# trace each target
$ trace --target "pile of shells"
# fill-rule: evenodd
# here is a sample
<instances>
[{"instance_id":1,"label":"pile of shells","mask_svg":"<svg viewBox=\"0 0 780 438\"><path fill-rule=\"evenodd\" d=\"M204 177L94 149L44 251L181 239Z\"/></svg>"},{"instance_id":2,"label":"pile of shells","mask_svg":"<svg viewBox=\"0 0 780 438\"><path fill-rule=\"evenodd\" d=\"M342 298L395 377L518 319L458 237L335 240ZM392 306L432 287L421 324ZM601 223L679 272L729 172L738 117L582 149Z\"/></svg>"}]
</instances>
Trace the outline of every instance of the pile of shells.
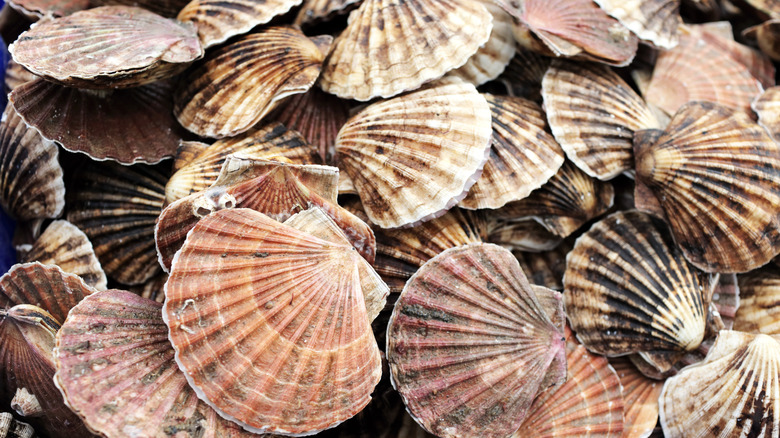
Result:
<instances>
[{"instance_id":1,"label":"pile of shells","mask_svg":"<svg viewBox=\"0 0 780 438\"><path fill-rule=\"evenodd\" d=\"M320 435L330 437L686 437L779 436L780 423L780 88L775 87L775 62L780 62L780 6L774 2L713 0L69 0L10 0L0 12L0 33L10 43L5 85L9 102L0 120L0 206L14 221L15 264L0 277L0 437L227 437Z\"/></svg>"}]
</instances>

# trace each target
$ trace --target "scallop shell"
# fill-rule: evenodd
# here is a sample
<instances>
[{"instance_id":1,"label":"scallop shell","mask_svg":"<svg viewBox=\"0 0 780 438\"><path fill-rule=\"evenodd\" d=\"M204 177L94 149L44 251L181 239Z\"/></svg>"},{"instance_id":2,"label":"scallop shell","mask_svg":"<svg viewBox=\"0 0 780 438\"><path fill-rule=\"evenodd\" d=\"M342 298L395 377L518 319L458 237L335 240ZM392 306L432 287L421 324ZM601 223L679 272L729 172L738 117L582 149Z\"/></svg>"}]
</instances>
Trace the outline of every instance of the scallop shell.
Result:
<instances>
[{"instance_id":1,"label":"scallop shell","mask_svg":"<svg viewBox=\"0 0 780 438\"><path fill-rule=\"evenodd\" d=\"M501 209L496 211L495 216L507 220L514 220L532 218L539 222L550 232L560 237L564 238L571 234L592 219L601 215L611 208L614 202L614 189L609 182L604 182L591 178L570 162L566 162L561 168L548 182L525 199L507 204Z\"/></svg>"},{"instance_id":2,"label":"scallop shell","mask_svg":"<svg viewBox=\"0 0 780 438\"><path fill-rule=\"evenodd\" d=\"M75 411L94 432L113 437L170 437L174 430L177 437L248 437L254 435L241 429L238 425L222 418L205 403L199 400L174 362L174 350L166 337L168 330L162 319L161 304L145 299L126 291L110 290L92 295L75 307L57 334L56 369L55 381L69 407Z\"/></svg>"},{"instance_id":3,"label":"scallop shell","mask_svg":"<svg viewBox=\"0 0 780 438\"><path fill-rule=\"evenodd\" d=\"M11 91L27 82L37 79L39 77L11 59L10 59L8 62L5 72L5 86L6 90Z\"/></svg>"},{"instance_id":4,"label":"scallop shell","mask_svg":"<svg viewBox=\"0 0 780 438\"><path fill-rule=\"evenodd\" d=\"M488 234L485 240L489 242L497 244L505 248L515 251L545 251L553 249L561 243L561 238L551 233L541 224L531 219L512 221L488 219Z\"/></svg>"},{"instance_id":5,"label":"scallop shell","mask_svg":"<svg viewBox=\"0 0 780 438\"><path fill-rule=\"evenodd\" d=\"M703 302L701 291L703 287L695 270L674 247L670 236L661 222L643 213L631 211L614 213L596 224L576 241L575 248L567 255L567 267L564 279L564 301L568 318L578 338L590 351L612 357L639 353L647 360L651 360L650 354L663 354L676 357L698 348L704 338L708 303Z\"/></svg>"},{"instance_id":6,"label":"scallop shell","mask_svg":"<svg viewBox=\"0 0 780 438\"><path fill-rule=\"evenodd\" d=\"M719 274L712 276L711 299L710 312L714 314L714 317L720 319L723 326L718 328L718 330L724 329L731 330L733 327L735 317L739 307L741 306L740 295L740 290L736 274Z\"/></svg>"},{"instance_id":7,"label":"scallop shell","mask_svg":"<svg viewBox=\"0 0 780 438\"><path fill-rule=\"evenodd\" d=\"M301 7L299 10L294 23L299 26L311 26L323 22L328 21L336 16L345 14L349 12L360 4L362 0L303 0Z\"/></svg>"},{"instance_id":8,"label":"scallop shell","mask_svg":"<svg viewBox=\"0 0 780 438\"><path fill-rule=\"evenodd\" d=\"M678 27L682 22L679 12L680 0L593 0L610 15L614 17L641 39L652 42L655 46L664 49L673 49L678 43Z\"/></svg>"},{"instance_id":9,"label":"scallop shell","mask_svg":"<svg viewBox=\"0 0 780 438\"><path fill-rule=\"evenodd\" d=\"M744 272L765 264L780 251L780 186L776 183L780 177L780 148L761 127L756 124L744 113L708 102L692 102L681 108L658 140L635 143L637 187L644 185L652 191L669 222L676 241L689 261L704 271L725 273Z\"/></svg>"},{"instance_id":10,"label":"scallop shell","mask_svg":"<svg viewBox=\"0 0 780 438\"><path fill-rule=\"evenodd\" d=\"M223 42L233 36L245 34L255 27L269 22L276 16L284 14L293 7L299 5L302 0L192 0L178 14L177 20L194 24L203 47L207 48Z\"/></svg>"},{"instance_id":11,"label":"scallop shell","mask_svg":"<svg viewBox=\"0 0 780 438\"><path fill-rule=\"evenodd\" d=\"M78 90L38 79L18 87L9 95L9 99L26 123L36 128L47 139L55 141L71 152L82 152L97 160L111 159L127 165L140 162L153 164L173 155L182 136L186 133L177 123L172 114L172 84L164 81L130 89L110 91Z\"/></svg>"},{"instance_id":12,"label":"scallop shell","mask_svg":"<svg viewBox=\"0 0 780 438\"><path fill-rule=\"evenodd\" d=\"M386 98L396 95L404 91L417 89L423 84L441 77L447 72L464 64L490 37L492 16L481 2L470 0L414 0L410 1L384 0L365 0L358 9L350 14L348 27L334 40L334 47L323 70L319 85L323 90L340 97L366 101L379 96Z\"/></svg>"},{"instance_id":13,"label":"scallop shell","mask_svg":"<svg viewBox=\"0 0 780 438\"><path fill-rule=\"evenodd\" d=\"M751 106L753 110L758 116L758 122L772 137L776 141L780 141L780 86L768 88L752 102Z\"/></svg>"},{"instance_id":14,"label":"scallop shell","mask_svg":"<svg viewBox=\"0 0 780 438\"><path fill-rule=\"evenodd\" d=\"M541 82L552 61L549 57L543 56L522 48L517 48L516 53L503 73L498 79L503 83L511 95L525 98L538 103L542 103L541 90Z\"/></svg>"},{"instance_id":15,"label":"scallop shell","mask_svg":"<svg viewBox=\"0 0 780 438\"><path fill-rule=\"evenodd\" d=\"M225 160L229 154L238 154L246 158L272 160L297 164L318 164L320 161L315 150L296 132L287 130L283 125L274 122L254 129L235 137L217 141L211 145L195 142L181 143L174 165L175 172L168 181L165 187L165 202L169 204L193 193L205 190L217 180Z\"/></svg>"},{"instance_id":16,"label":"scallop shell","mask_svg":"<svg viewBox=\"0 0 780 438\"><path fill-rule=\"evenodd\" d=\"M772 18L776 18L780 17L780 3L776 0L746 0L746 3L753 8L765 14L770 16Z\"/></svg>"},{"instance_id":17,"label":"scallop shell","mask_svg":"<svg viewBox=\"0 0 780 438\"><path fill-rule=\"evenodd\" d=\"M490 154L480 177L471 188L467 196L458 204L462 207L470 209L487 208L499 208L509 202L525 198L534 190L540 187L555 174L564 162L564 154L562 149L545 129L545 119L540 107L533 102L520 98L483 94L491 109L493 133Z\"/></svg>"},{"instance_id":18,"label":"scallop shell","mask_svg":"<svg viewBox=\"0 0 780 438\"><path fill-rule=\"evenodd\" d=\"M78 12L65 17L33 25L30 30L22 34L9 48L14 60L34 73L47 79L64 85L88 88L112 88L138 86L173 76L185 69L189 64L203 55L203 50L192 27L159 16L142 8L121 6L106 6Z\"/></svg>"},{"instance_id":19,"label":"scallop shell","mask_svg":"<svg viewBox=\"0 0 780 438\"><path fill-rule=\"evenodd\" d=\"M734 321L734 330L753 333L762 333L770 335L780 334L780 307L776 305L780 300L780 270L769 266L762 269L743 275L739 276L740 300L740 305Z\"/></svg>"},{"instance_id":20,"label":"scallop shell","mask_svg":"<svg viewBox=\"0 0 780 438\"><path fill-rule=\"evenodd\" d=\"M101 6L122 5L143 7L143 8L165 17L175 17L184 6L188 4L190 0L90 0L90 5L94 7Z\"/></svg>"},{"instance_id":21,"label":"scallop shell","mask_svg":"<svg viewBox=\"0 0 780 438\"><path fill-rule=\"evenodd\" d=\"M780 19L775 18L766 21L762 23L744 30L742 35L751 40L754 40L761 51L774 61L780 60L780 43L778 39L780 36Z\"/></svg>"},{"instance_id":22,"label":"scallop shell","mask_svg":"<svg viewBox=\"0 0 780 438\"><path fill-rule=\"evenodd\" d=\"M492 244L470 244L445 251L429 261L409 280L394 309L388 328L387 354L394 386L399 390L410 413L425 429L442 437L476 435L488 437L507 436L520 426L543 383L559 382L565 378L563 331L553 324L511 253ZM554 379L546 375L551 364L557 357L559 366Z\"/></svg>"},{"instance_id":23,"label":"scallop shell","mask_svg":"<svg viewBox=\"0 0 780 438\"><path fill-rule=\"evenodd\" d=\"M256 124L287 96L306 92L313 85L318 76L330 42L330 36L308 38L301 31L291 27L272 27L260 33L248 35L209 54L205 61L189 72L176 92L174 100L174 114L179 122L190 131L202 136L218 138L231 137L246 131Z\"/></svg>"},{"instance_id":24,"label":"scallop shell","mask_svg":"<svg viewBox=\"0 0 780 438\"><path fill-rule=\"evenodd\" d=\"M0 206L13 217L20 220L31 220L41 218L56 218L62 213L65 203L65 189L62 170L58 160L58 149L53 143L42 138L38 131L27 126L11 105L7 105L0 122Z\"/></svg>"},{"instance_id":25,"label":"scallop shell","mask_svg":"<svg viewBox=\"0 0 780 438\"><path fill-rule=\"evenodd\" d=\"M676 376L666 380L659 400L660 422L666 437L697 436L727 437L740 436L776 436L780 428L780 412L776 408L778 401L778 370L780 366L780 347L777 338L762 334L755 335L731 331L722 331L704 362L688 367Z\"/></svg>"},{"instance_id":26,"label":"scallop shell","mask_svg":"<svg viewBox=\"0 0 780 438\"><path fill-rule=\"evenodd\" d=\"M87 285L98 290L105 290L107 286L106 276L98 260L91 243L86 235L70 222L63 220L57 220L50 224L33 245L29 252L19 259L23 263L36 261L45 264L58 266L65 272L80 276Z\"/></svg>"},{"instance_id":27,"label":"scallop shell","mask_svg":"<svg viewBox=\"0 0 780 438\"><path fill-rule=\"evenodd\" d=\"M563 278L566 266L566 256L573 246L568 238L551 250L539 252L517 251L513 252L530 283L543 286L553 290L563 291Z\"/></svg>"},{"instance_id":28,"label":"scallop shell","mask_svg":"<svg viewBox=\"0 0 780 438\"><path fill-rule=\"evenodd\" d=\"M384 228L404 226L427 220L442 214L461 200L479 176L489 154L492 128L490 110L485 100L472 85L453 79L392 99L372 104L356 115L342 128L336 142L337 160L342 169L348 173L360 195L365 210L372 222Z\"/></svg>"},{"instance_id":29,"label":"scallop shell","mask_svg":"<svg viewBox=\"0 0 780 438\"><path fill-rule=\"evenodd\" d=\"M591 437L609 437L620 438L624 429L623 424L624 403L620 379L605 358L591 354L575 340L571 330L566 328L566 350L567 378L565 383L541 393L530 408L529 415L512 437L529 437L548 438L566 436Z\"/></svg>"},{"instance_id":30,"label":"scallop shell","mask_svg":"<svg viewBox=\"0 0 780 438\"><path fill-rule=\"evenodd\" d=\"M128 290L142 297L159 303L163 303L165 298L164 291L164 287L169 275L165 272L161 272L143 284L129 287Z\"/></svg>"},{"instance_id":31,"label":"scallop shell","mask_svg":"<svg viewBox=\"0 0 780 438\"><path fill-rule=\"evenodd\" d=\"M644 101L614 71L603 65L561 61L555 60L547 71L542 82L542 94L552 132L570 160L592 177L608 180L633 167L632 141L634 132L643 129L658 129L660 125Z\"/></svg>"},{"instance_id":32,"label":"scallop shell","mask_svg":"<svg viewBox=\"0 0 780 438\"><path fill-rule=\"evenodd\" d=\"M80 174L75 186L68 196L69 209L67 219L82 230L88 236L107 276L123 284L141 284L160 272L154 241L154 227L163 205L166 176L161 169L145 165L123 166L113 163L90 163Z\"/></svg>"},{"instance_id":33,"label":"scallop shell","mask_svg":"<svg viewBox=\"0 0 780 438\"><path fill-rule=\"evenodd\" d=\"M19 11L25 16L38 18L47 16L52 17L59 17L69 15L75 12L89 8L91 2L88 0L69 0L65 1L59 0L9 0L8 5Z\"/></svg>"},{"instance_id":34,"label":"scallop shell","mask_svg":"<svg viewBox=\"0 0 780 438\"><path fill-rule=\"evenodd\" d=\"M488 41L462 66L449 73L477 86L481 85L498 77L504 70L515 54L515 42L512 29L513 18L492 0L476 0L485 6L492 16L492 29Z\"/></svg>"},{"instance_id":35,"label":"scallop shell","mask_svg":"<svg viewBox=\"0 0 780 438\"><path fill-rule=\"evenodd\" d=\"M623 414L624 418L624 437L649 437L658 420L658 398L663 387L662 382L648 378L638 371L627 358L615 358L610 360L610 364L618 375L623 390L624 408Z\"/></svg>"},{"instance_id":36,"label":"scallop shell","mask_svg":"<svg viewBox=\"0 0 780 438\"><path fill-rule=\"evenodd\" d=\"M0 437L5 438L38 438L38 436L33 428L28 424L14 419L12 413L4 412L0 414Z\"/></svg>"},{"instance_id":37,"label":"scallop shell","mask_svg":"<svg viewBox=\"0 0 780 438\"><path fill-rule=\"evenodd\" d=\"M350 245L325 241L282 224L249 209L230 209L213 213L200 221L190 233L184 247L176 256L166 288L166 302L163 312L176 353L177 362L199 397L217 409L223 417L233 419L250 431L307 434L334 426L358 413L370 400L370 394L381 375L380 355L369 324L369 316L363 294L372 295L371 291L361 291L358 266L363 260Z\"/></svg>"}]
</instances>

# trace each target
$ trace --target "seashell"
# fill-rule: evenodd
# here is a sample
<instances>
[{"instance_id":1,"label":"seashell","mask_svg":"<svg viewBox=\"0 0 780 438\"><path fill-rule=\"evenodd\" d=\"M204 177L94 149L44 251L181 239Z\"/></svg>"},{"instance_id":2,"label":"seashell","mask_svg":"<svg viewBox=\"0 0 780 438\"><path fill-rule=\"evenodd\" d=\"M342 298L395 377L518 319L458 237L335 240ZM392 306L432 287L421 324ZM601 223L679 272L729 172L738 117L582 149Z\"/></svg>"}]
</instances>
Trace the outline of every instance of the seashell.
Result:
<instances>
[{"instance_id":1,"label":"seashell","mask_svg":"<svg viewBox=\"0 0 780 438\"><path fill-rule=\"evenodd\" d=\"M483 94L491 109L493 133L489 157L479 178L470 189L468 195L458 204L463 208L473 209L484 208L499 208L509 202L525 198L534 190L539 188L556 173L563 163L564 157L563 151L550 134L545 131L545 118L538 105L526 99Z\"/></svg>"},{"instance_id":2,"label":"seashell","mask_svg":"<svg viewBox=\"0 0 780 438\"><path fill-rule=\"evenodd\" d=\"M780 297L780 273L777 268L770 266L739 276L740 302L734 322L734 330L752 333L762 333L770 335L780 334L780 308L776 305Z\"/></svg>"},{"instance_id":3,"label":"seashell","mask_svg":"<svg viewBox=\"0 0 780 438\"><path fill-rule=\"evenodd\" d=\"M11 402L11 408L19 415L23 417L38 417L45 414L36 396L23 387L17 389ZM38 313L43 312L38 309Z\"/></svg>"},{"instance_id":4,"label":"seashell","mask_svg":"<svg viewBox=\"0 0 780 438\"><path fill-rule=\"evenodd\" d=\"M183 7L189 3L189 0L105 0L90 0L90 5L94 7L103 6L119 5L130 6L136 6L141 7L164 17L175 17Z\"/></svg>"},{"instance_id":5,"label":"seashell","mask_svg":"<svg viewBox=\"0 0 780 438\"><path fill-rule=\"evenodd\" d=\"M692 102L682 107L669 124L665 132L654 141L651 137L635 142L637 191L652 192L655 198L654 202L664 212L676 241L689 261L703 271L727 273L742 272L754 269L766 263L780 251L780 187L777 183L780 172L780 148L760 126L756 125L745 113L707 102Z\"/></svg>"},{"instance_id":6,"label":"seashell","mask_svg":"<svg viewBox=\"0 0 780 438\"><path fill-rule=\"evenodd\" d=\"M303 0L302 4L295 19L294 24L300 26L312 26L322 22L329 21L334 17L346 14L358 6L362 0Z\"/></svg>"},{"instance_id":7,"label":"seashell","mask_svg":"<svg viewBox=\"0 0 780 438\"><path fill-rule=\"evenodd\" d=\"M39 77L11 59L10 59L5 71L5 87L7 91L11 91L27 82L37 79Z\"/></svg>"},{"instance_id":8,"label":"seashell","mask_svg":"<svg viewBox=\"0 0 780 438\"><path fill-rule=\"evenodd\" d=\"M159 303L163 303L165 298L164 291L164 287L169 275L163 271L153 277L145 283L135 286L131 286L126 289L142 297Z\"/></svg>"},{"instance_id":9,"label":"seashell","mask_svg":"<svg viewBox=\"0 0 780 438\"><path fill-rule=\"evenodd\" d=\"M678 28L682 23L679 12L680 0L594 0L604 11L615 18L634 33L641 39L650 42L657 47L668 50L674 48L678 43Z\"/></svg>"},{"instance_id":10,"label":"seashell","mask_svg":"<svg viewBox=\"0 0 780 438\"><path fill-rule=\"evenodd\" d=\"M553 324L511 253L495 245L477 243L450 249L429 260L409 281L395 306L388 328L387 354L394 386L398 389L412 417L427 430L439 436L447 437L479 434L486 437L507 436L520 426L543 383L556 383L565 379L564 341L561 329ZM548 370L555 359L556 370Z\"/></svg>"},{"instance_id":11,"label":"seashell","mask_svg":"<svg viewBox=\"0 0 780 438\"><path fill-rule=\"evenodd\" d=\"M780 117L777 112L780 111L780 86L776 87L772 87L767 89L752 102L751 106L753 110L758 116L758 122L772 137L776 141L780 141Z\"/></svg>"},{"instance_id":12,"label":"seashell","mask_svg":"<svg viewBox=\"0 0 780 438\"><path fill-rule=\"evenodd\" d=\"M189 64L203 55L203 50L191 25L181 24L137 7L115 6L106 6L74 13L68 16L34 25L8 47L15 61L45 79L66 85L87 88L114 88L138 86L173 76L184 70Z\"/></svg>"},{"instance_id":13,"label":"seashell","mask_svg":"<svg viewBox=\"0 0 780 438\"><path fill-rule=\"evenodd\" d=\"M589 0L525 0L521 2L506 0L497 0L516 20L514 30L516 41L522 46L546 55L571 57L575 56L612 65L621 66L628 65L634 58L638 45L638 39L625 27Z\"/></svg>"},{"instance_id":14,"label":"seashell","mask_svg":"<svg viewBox=\"0 0 780 438\"><path fill-rule=\"evenodd\" d=\"M658 398L663 387L661 382L648 378L638 371L627 358L613 358L608 361L619 377L622 388L624 410L623 411L623 437L648 437L656 426L658 418Z\"/></svg>"},{"instance_id":15,"label":"seashell","mask_svg":"<svg viewBox=\"0 0 780 438\"><path fill-rule=\"evenodd\" d=\"M394 0L365 0L358 9L350 13L348 27L335 39L333 49L323 69L319 85L325 91L340 97L365 101L378 97L388 98L408 90L415 90L425 83L439 78L449 71L461 66L488 41L492 27L492 17L482 2L459 0L414 0L410 2ZM384 24L394 22L394 27ZM413 39L408 35L420 35Z\"/></svg>"},{"instance_id":16,"label":"seashell","mask_svg":"<svg viewBox=\"0 0 780 438\"><path fill-rule=\"evenodd\" d=\"M58 220L51 223L32 246L29 252L20 257L20 263L26 263L36 261L46 265L55 265L59 267L65 272L80 276L87 285L98 290L105 290L107 286L106 276L98 260L91 243L85 234L70 222L63 220Z\"/></svg>"},{"instance_id":17,"label":"seashell","mask_svg":"<svg viewBox=\"0 0 780 438\"><path fill-rule=\"evenodd\" d=\"M350 245L325 241L277 222L259 213L246 209L230 209L213 213L201 220L190 233L183 248L176 256L166 288L166 302L163 313L179 366L200 397L220 413L254 432L279 432L289 434L308 434L334 426L358 413L370 400L369 396L381 375L380 355L370 327L370 309L381 308L384 303L365 303L370 296L386 296L387 291L361 291L358 265L365 262Z\"/></svg>"},{"instance_id":18,"label":"seashell","mask_svg":"<svg viewBox=\"0 0 780 438\"><path fill-rule=\"evenodd\" d=\"M488 221L488 234L485 240L511 250L516 251L544 251L551 250L560 244L562 239L549 231L540 223L532 219L509 221L490 219Z\"/></svg>"},{"instance_id":19,"label":"seashell","mask_svg":"<svg viewBox=\"0 0 780 438\"><path fill-rule=\"evenodd\" d=\"M491 119L489 106L472 85L453 79L392 99L372 104L350 119L340 132L336 142L337 162L353 181L368 216L372 222L384 228L407 226L439 216L462 199L479 176L490 152Z\"/></svg>"},{"instance_id":20,"label":"seashell","mask_svg":"<svg viewBox=\"0 0 780 438\"><path fill-rule=\"evenodd\" d=\"M636 130L661 128L659 123L645 103L615 72L603 65L571 62L555 60L547 71L542 82L542 93L548 118L553 135L566 153L567 157L590 176L604 180L611 179L623 172L633 168L633 153L632 148L633 134Z\"/></svg>"},{"instance_id":21,"label":"seashell","mask_svg":"<svg viewBox=\"0 0 780 438\"><path fill-rule=\"evenodd\" d=\"M65 189L62 170L58 160L59 153L55 144L42 138L38 131L27 126L11 105L7 105L0 122L0 206L16 219L26 221L45 218L56 218L62 213L65 202Z\"/></svg>"},{"instance_id":22,"label":"seashell","mask_svg":"<svg viewBox=\"0 0 780 438\"><path fill-rule=\"evenodd\" d=\"M199 437L208 434L217 437L248 437L254 435L241 429L238 425L222 418L205 403L199 400L174 362L174 350L167 338L167 328L162 320L161 304L140 297L128 291L109 290L92 295L74 307L68 319L57 334L56 369L55 381L69 407L80 416L91 430L104 436L119 437L168 437L174 435L178 437Z\"/></svg>"},{"instance_id":23,"label":"seashell","mask_svg":"<svg viewBox=\"0 0 780 438\"><path fill-rule=\"evenodd\" d=\"M771 18L776 18L780 17L780 4L775 0L746 0L747 5L766 15L767 15Z\"/></svg>"},{"instance_id":24,"label":"seashell","mask_svg":"<svg viewBox=\"0 0 780 438\"><path fill-rule=\"evenodd\" d=\"M745 38L750 40L755 41L760 50L770 58L775 61L780 60L780 43L778 39L780 36L780 19L775 18L745 29L742 34Z\"/></svg>"},{"instance_id":25,"label":"seashell","mask_svg":"<svg viewBox=\"0 0 780 438\"><path fill-rule=\"evenodd\" d=\"M177 123L172 114L172 84L165 81L125 90L105 91L83 90L66 87L39 79L20 86L9 95L9 99L26 123L36 128L46 139L55 141L71 152L81 152L97 160L116 160L123 164L132 164L138 162L153 164L174 155L177 146L185 132Z\"/></svg>"},{"instance_id":26,"label":"seashell","mask_svg":"<svg viewBox=\"0 0 780 438\"><path fill-rule=\"evenodd\" d=\"M692 101L710 101L733 108L748 111L751 102L762 90L760 83L753 77L747 67L726 55L721 48L695 35L681 35L678 46L672 49L659 53L650 83L644 95L648 103L659 108L668 114L673 115L686 103Z\"/></svg>"},{"instance_id":27,"label":"seashell","mask_svg":"<svg viewBox=\"0 0 780 438\"><path fill-rule=\"evenodd\" d=\"M549 232L562 238L567 237L588 221L605 213L614 204L614 190L611 184L591 178L570 162L566 162L561 168L548 182L525 199L513 202L496 211L495 216L502 219L515 221L521 219L533 218L546 228Z\"/></svg>"},{"instance_id":28,"label":"seashell","mask_svg":"<svg viewBox=\"0 0 780 438\"><path fill-rule=\"evenodd\" d=\"M174 114L181 125L198 135L217 138L231 137L244 132L256 124L287 96L307 92L319 75L322 62L327 54L331 36L308 38L301 31L291 27L272 27L260 33L247 35L234 42L209 54L205 61L189 72L174 95Z\"/></svg>"},{"instance_id":29,"label":"seashell","mask_svg":"<svg viewBox=\"0 0 780 438\"><path fill-rule=\"evenodd\" d=\"M100 163L92 162L83 170L68 197L69 210L66 218L82 230L89 238L106 274L111 278L123 284L141 284L160 272L154 241L154 227L163 205L166 176L159 168L144 165L124 166L113 163Z\"/></svg>"},{"instance_id":30,"label":"seashell","mask_svg":"<svg viewBox=\"0 0 780 438\"><path fill-rule=\"evenodd\" d=\"M590 437L594 436L619 438L624 430L623 423L624 403L620 379L605 358L591 354L575 340L571 330L566 327L565 334L567 377L565 383L541 393L534 401L528 416L518 430L513 433L511 437L547 437L570 436Z\"/></svg>"},{"instance_id":31,"label":"seashell","mask_svg":"<svg viewBox=\"0 0 780 438\"><path fill-rule=\"evenodd\" d=\"M568 238L551 250L539 252L521 251L512 251L531 284L540 285L553 290L563 291L563 277L566 266L566 256L573 246Z\"/></svg>"},{"instance_id":32,"label":"seashell","mask_svg":"<svg viewBox=\"0 0 780 438\"><path fill-rule=\"evenodd\" d=\"M665 382L659 401L660 421L665 437L697 436L727 437L738 436L775 436L780 428L780 421L774 408L777 404L778 383L776 370L780 367L780 348L777 338L762 334L755 335L732 331L721 331L715 344L703 362L689 367Z\"/></svg>"},{"instance_id":33,"label":"seashell","mask_svg":"<svg viewBox=\"0 0 780 438\"><path fill-rule=\"evenodd\" d=\"M736 274L718 274L711 280L712 284L710 289L711 293L711 298L710 313L714 314L713 316L719 319L723 325L718 331L723 329L732 330L734 321L737 311L740 306L740 290Z\"/></svg>"},{"instance_id":34,"label":"seashell","mask_svg":"<svg viewBox=\"0 0 780 438\"><path fill-rule=\"evenodd\" d=\"M26 423L16 420L11 413L3 412L0 415L0 438L39 438L32 426Z\"/></svg>"},{"instance_id":35,"label":"seashell","mask_svg":"<svg viewBox=\"0 0 780 438\"><path fill-rule=\"evenodd\" d=\"M570 323L578 338L590 351L612 357L638 353L646 360L660 365L661 356L673 363L686 352L698 348L705 336L708 302L704 302L701 291L703 287L697 272L676 249L663 223L641 212L632 211L615 213L598 222L577 240L573 250L567 255L567 268L564 277L564 303Z\"/></svg>"},{"instance_id":36,"label":"seashell","mask_svg":"<svg viewBox=\"0 0 780 438\"><path fill-rule=\"evenodd\" d=\"M245 34L257 26L267 23L277 16L284 14L293 7L299 5L303 0L192 0L179 13L177 19L182 22L192 23L197 29L198 35L204 48L212 47L227 40L233 36Z\"/></svg>"},{"instance_id":37,"label":"seashell","mask_svg":"<svg viewBox=\"0 0 780 438\"><path fill-rule=\"evenodd\" d=\"M91 2L88 0L73 0L63 1L41 0L10 0L8 4L23 15L30 18L35 19L46 17L61 17L89 8Z\"/></svg>"},{"instance_id":38,"label":"seashell","mask_svg":"<svg viewBox=\"0 0 780 438\"><path fill-rule=\"evenodd\" d=\"M528 50L518 47L514 56L503 73L498 79L503 83L511 95L525 98L538 103L542 103L541 88L541 82L552 60L548 57L543 56Z\"/></svg>"},{"instance_id":39,"label":"seashell","mask_svg":"<svg viewBox=\"0 0 780 438\"><path fill-rule=\"evenodd\" d=\"M184 142L180 145L174 165L175 173L171 177L165 187L165 202L169 204L193 193L205 190L217 180L225 160L229 154L239 154L245 158L280 161L295 164L319 164L320 160L315 150L296 132L287 130L283 125L274 122L254 129L235 137L217 141L211 145L195 142Z\"/></svg>"}]
</instances>

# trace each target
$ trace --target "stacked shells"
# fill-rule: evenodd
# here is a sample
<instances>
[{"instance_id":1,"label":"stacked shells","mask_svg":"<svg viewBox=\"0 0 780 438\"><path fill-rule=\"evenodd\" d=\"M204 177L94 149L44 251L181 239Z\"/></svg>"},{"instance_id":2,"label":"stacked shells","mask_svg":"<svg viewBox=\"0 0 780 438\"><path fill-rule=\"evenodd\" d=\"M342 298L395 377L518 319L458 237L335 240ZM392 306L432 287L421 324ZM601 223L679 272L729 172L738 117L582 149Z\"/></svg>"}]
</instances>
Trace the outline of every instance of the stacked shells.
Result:
<instances>
[{"instance_id":1,"label":"stacked shells","mask_svg":"<svg viewBox=\"0 0 780 438\"><path fill-rule=\"evenodd\" d=\"M656 432L669 436L773 436L780 433L777 388L780 272L780 97L774 83L779 10L770 2L643 0L233 0L93 1L11 0L12 13L36 22L17 32L0 19L0 33L14 33L8 72L9 103L0 122L0 205L16 222L14 242L18 262L0 281L0 413L0 432L57 437L240 437L258 435L501 437L547 436L640 437ZM733 22L707 22L723 15Z\"/></svg>"}]
</instances>

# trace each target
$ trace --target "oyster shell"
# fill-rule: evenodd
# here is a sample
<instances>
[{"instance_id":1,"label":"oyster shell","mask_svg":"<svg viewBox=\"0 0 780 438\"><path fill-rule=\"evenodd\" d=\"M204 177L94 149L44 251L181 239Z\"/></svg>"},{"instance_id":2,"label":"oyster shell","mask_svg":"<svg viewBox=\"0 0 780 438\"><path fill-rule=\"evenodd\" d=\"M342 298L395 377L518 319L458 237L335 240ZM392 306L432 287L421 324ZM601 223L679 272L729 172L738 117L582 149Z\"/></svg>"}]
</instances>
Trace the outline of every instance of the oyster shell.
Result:
<instances>
[{"instance_id":1,"label":"oyster shell","mask_svg":"<svg viewBox=\"0 0 780 438\"><path fill-rule=\"evenodd\" d=\"M649 41L659 48L671 49L678 44L678 28L682 21L679 14L680 0L593 0L610 15L614 17L643 40Z\"/></svg>"},{"instance_id":2,"label":"oyster shell","mask_svg":"<svg viewBox=\"0 0 780 438\"><path fill-rule=\"evenodd\" d=\"M780 307L776 306L780 298L780 269L768 266L759 270L739 276L740 304L734 322L734 330L752 333L762 333L772 335L780 335Z\"/></svg>"}]
</instances>

